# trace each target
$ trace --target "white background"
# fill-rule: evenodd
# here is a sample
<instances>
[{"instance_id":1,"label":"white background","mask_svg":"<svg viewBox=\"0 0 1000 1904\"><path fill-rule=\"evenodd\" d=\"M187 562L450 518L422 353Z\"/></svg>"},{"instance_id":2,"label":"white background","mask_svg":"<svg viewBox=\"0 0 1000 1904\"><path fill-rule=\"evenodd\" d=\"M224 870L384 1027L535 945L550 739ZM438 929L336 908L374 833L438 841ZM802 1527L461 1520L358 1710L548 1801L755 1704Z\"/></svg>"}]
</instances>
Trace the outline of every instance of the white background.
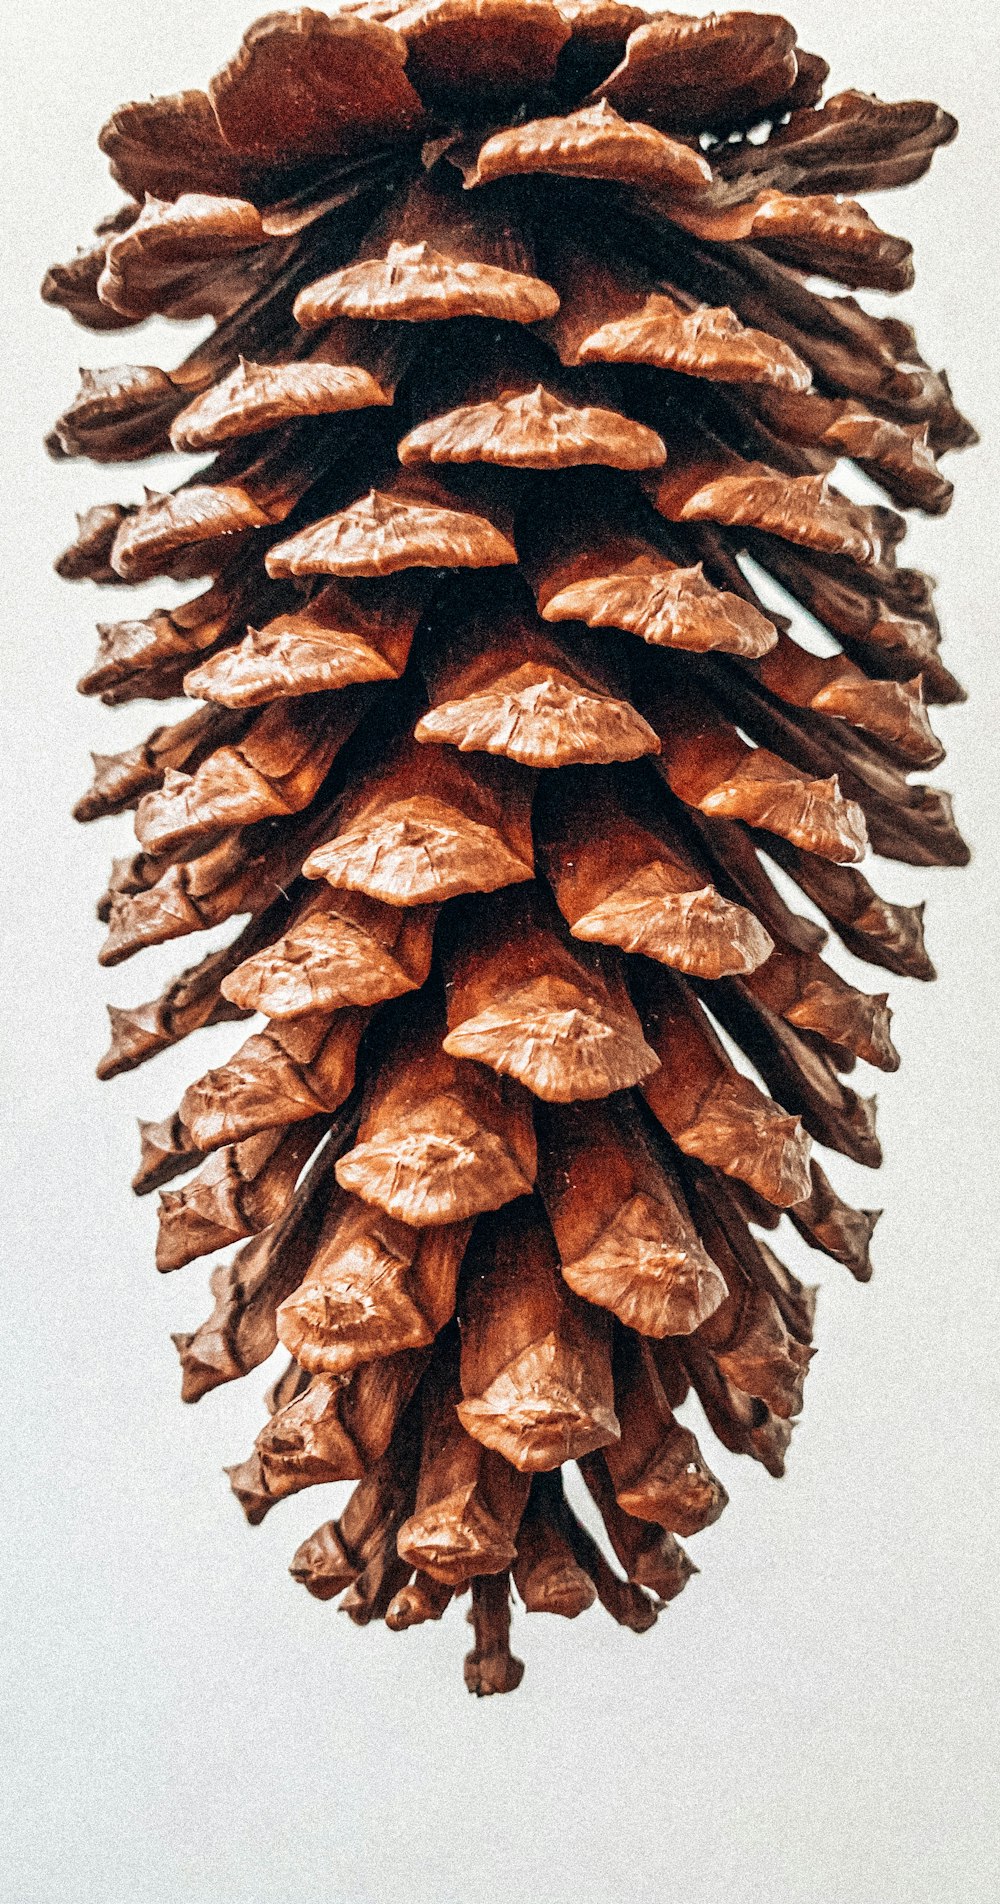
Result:
<instances>
[{"instance_id":1,"label":"white background","mask_svg":"<svg viewBox=\"0 0 1000 1904\"><path fill-rule=\"evenodd\" d=\"M251 18L248 0L27 0L8 18L1 188L7 196L3 282L4 716L5 998L13 1042L11 1108L1 1170L9 1341L3 1490L14 1630L3 1709L8 1822L0 1894L10 1904L495 1904L980 1904L996 1895L997 1046L995 1041L997 564L997 37L990 0L797 0L800 39L832 58L832 85L939 99L962 118L964 135L917 188L877 201L882 219L917 242L918 290L905 300L932 364L946 363L988 446L953 460L959 496L948 520L913 527L912 557L940 574L948 660L971 689L970 705L941 715L959 814L976 850L968 873L888 873L897 896L929 895L929 943L942 975L935 987L892 982L903 1071L881 1084L882 1180L836 1163L844 1194L886 1204L871 1287L802 1250L789 1259L822 1282L818 1353L785 1482L711 1448L733 1500L721 1523L693 1543L702 1573L650 1636L637 1640L595 1611L578 1622L518 1621L526 1681L514 1697L475 1703L463 1691L461 1615L406 1636L356 1630L289 1580L287 1559L332 1501L300 1495L251 1532L228 1494L220 1465L244 1455L260 1422L264 1374L182 1409L169 1330L193 1327L209 1309L204 1264L160 1280L153 1269L154 1210L129 1198L137 1115L163 1115L190 1076L234 1046L226 1027L109 1086L94 1083L106 998L137 1003L189 956L186 945L101 975L92 907L111 851L127 851L127 821L76 829L68 809L88 778L87 748L114 751L145 732L142 709L107 712L73 693L106 602L51 575L76 507L138 493L143 474L47 463L41 436L73 392L78 362L178 361L185 346L162 326L101 340L36 302L46 263L69 255L115 198L94 139L118 101L205 82Z\"/></svg>"}]
</instances>

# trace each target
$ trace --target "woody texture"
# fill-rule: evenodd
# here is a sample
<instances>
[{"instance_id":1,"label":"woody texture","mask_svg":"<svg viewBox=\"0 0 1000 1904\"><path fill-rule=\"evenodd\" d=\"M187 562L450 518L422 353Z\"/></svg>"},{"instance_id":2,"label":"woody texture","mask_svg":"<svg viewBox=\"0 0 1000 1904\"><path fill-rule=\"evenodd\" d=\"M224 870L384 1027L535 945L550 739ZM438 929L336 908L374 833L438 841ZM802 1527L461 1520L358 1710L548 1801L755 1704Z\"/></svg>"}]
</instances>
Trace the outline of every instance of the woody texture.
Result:
<instances>
[{"instance_id":1,"label":"woody texture","mask_svg":"<svg viewBox=\"0 0 1000 1904\"><path fill-rule=\"evenodd\" d=\"M919 909L881 898L868 854L927 868L967 859L945 794L919 777L942 759L927 710L962 698L943 659L929 579L900 563L905 509L941 514L953 492L936 459L975 437L904 322L870 314L853 293L910 286L911 247L876 223L854 196L916 181L957 127L936 105L824 91L828 68L778 15L648 13L628 0L381 0L266 15L206 89L122 107L99 138L123 196L83 253L48 274L42 296L112 343L153 313L212 326L174 369L133 362L90 373L49 439L53 455L128 464L175 449L178 487L87 512L58 572L112 591L82 691L108 704L178 702L142 745L99 759L79 819L132 813L137 841L100 900L105 964L233 922L229 945L194 960L155 1000L114 1011L103 1078L130 1070L202 1027L233 1021L235 1051L143 1131L136 1191L160 1191L159 1269L214 1255L212 1314L178 1345L187 1402L287 1354L253 1450L228 1472L249 1521L315 1484L357 1483L293 1557L294 1578L361 1624L415 1627L464 1599L474 1636L464 1678L477 1695L513 1690L524 1672L509 1639L519 1609L574 1619L598 1601L617 1623L644 1632L697 1571L682 1544L717 1519L728 1499L689 1423L780 1477L811 1354L814 1297L770 1247L782 1222L864 1282L875 1214L843 1202L820 1154L879 1164L873 1100L855 1068L896 1069L885 990L861 991L837 971L835 941L882 973L930 979ZM131 619L120 589L158 577L194 584L188 597Z\"/></svg>"}]
</instances>

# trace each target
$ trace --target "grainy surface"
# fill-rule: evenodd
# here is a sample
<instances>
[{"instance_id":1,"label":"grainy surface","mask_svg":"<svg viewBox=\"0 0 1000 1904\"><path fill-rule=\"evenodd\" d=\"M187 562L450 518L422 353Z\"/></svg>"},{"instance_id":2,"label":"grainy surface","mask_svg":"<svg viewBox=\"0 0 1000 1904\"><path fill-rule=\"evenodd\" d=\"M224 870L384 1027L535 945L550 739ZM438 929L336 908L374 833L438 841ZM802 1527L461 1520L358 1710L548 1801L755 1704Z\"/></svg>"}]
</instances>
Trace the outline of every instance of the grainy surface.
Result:
<instances>
[{"instance_id":1,"label":"grainy surface","mask_svg":"<svg viewBox=\"0 0 1000 1904\"><path fill-rule=\"evenodd\" d=\"M282 1581L279 1553L317 1518L306 1500L248 1540L204 1483L219 1446L252 1438L257 1397L214 1396L209 1420L179 1419L156 1304L173 1327L201 1316L202 1296L150 1285L151 1217L106 1192L132 1168L126 1106L149 1111L148 1087L124 1080L112 1105L89 1094L105 978L92 971L89 904L105 855L64 821L91 740L110 752L142 737L132 714L105 717L106 740L68 694L67 652L87 658L90 616L48 578L46 560L72 507L120 493L120 482L45 468L34 445L65 398L78 354L107 362L110 341L75 336L32 303L48 255L66 253L106 202L91 129L117 99L199 81L228 55L249 14L225 0L209 16L185 4L143 7L141 46L135 6L36 8L22 25L25 85L12 93L16 255L7 282L25 326L9 356L21 410L6 472L13 478L7 628L17 700L8 750L18 945L7 957L29 1003L16 1061L7 1233L17 1292L15 1456L30 1686L7 1704L29 1715L12 1748L15 1850L4 1879L11 1902L254 1904L280 1889L345 1904L399 1894L477 1904L509 1888L548 1904L681 1894L699 1904L768 1894L780 1904L853 1904L870 1896L977 1904L989 1894L986 1785L993 1728L986 1709L990 1401L987 1392L995 1247L989 1164L994 1151L988 939L992 880L988 720L994 608L988 450L963 462L960 504L947 524L914 525L913 557L943 572L950 659L975 696L970 711L939 717L978 860L963 882L900 871L891 896L909 900L931 885L930 938L943 981L932 992L893 986L906 1077L882 1089L887 1154L876 1282L862 1295L844 1278L824 1277L822 1349L787 1481L777 1490L742 1463L728 1515L698 1543L706 1574L636 1656L632 1635L540 1622L520 1700L469 1709L444 1672L458 1614L409 1644L372 1629L362 1644ZM887 96L934 93L963 118L963 142L897 211L921 263L915 307L929 358L952 364L959 398L989 430L988 189L990 32L978 6L886 5L874 16L801 0L795 24L835 60L832 86L860 81ZM477 1654L502 1660L493 1609L477 1612ZM166 1056L162 1108L190 1077L190 1063ZM232 1033L205 1033L205 1063L219 1063L233 1047ZM378 1599L380 1583L359 1581L355 1618ZM594 1775L601 1735L611 1752L611 1774ZM712 1453L724 1481L737 1465Z\"/></svg>"}]
</instances>

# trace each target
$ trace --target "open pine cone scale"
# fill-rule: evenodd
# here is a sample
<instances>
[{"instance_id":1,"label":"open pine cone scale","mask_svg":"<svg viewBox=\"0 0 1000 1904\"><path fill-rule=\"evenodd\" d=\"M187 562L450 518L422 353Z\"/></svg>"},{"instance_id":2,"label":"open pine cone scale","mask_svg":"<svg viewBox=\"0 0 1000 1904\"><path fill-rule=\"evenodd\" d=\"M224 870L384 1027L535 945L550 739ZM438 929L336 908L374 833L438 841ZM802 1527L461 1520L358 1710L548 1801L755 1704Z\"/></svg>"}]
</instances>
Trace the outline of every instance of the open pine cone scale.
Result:
<instances>
[{"instance_id":1,"label":"open pine cone scale","mask_svg":"<svg viewBox=\"0 0 1000 1904\"><path fill-rule=\"evenodd\" d=\"M213 1271L214 1312L180 1347L186 1400L251 1372L282 1343L293 1358L233 1488L252 1522L306 1486L356 1480L348 1505L298 1549L291 1571L315 1595L400 1631L471 1592L470 1690L510 1691L524 1670L510 1652L511 1582L525 1608L575 1618L596 1600L632 1631L646 1630L695 1570L678 1543L716 1520L728 1498L677 1410L694 1395L718 1440L780 1476L811 1350L813 1298L761 1239L787 1216L804 1240L866 1280L874 1215L843 1204L810 1146L878 1164L872 1100L847 1082L857 1062L895 1069L886 997L853 988L826 959L817 911L850 952L893 974L930 978L919 910L882 900L860 868L868 850L914 865L961 865L967 856L944 793L909 777L942 758L926 709L962 698L944 662L928 579L898 564L904 508L939 514L952 497L935 457L975 438L906 326L812 283L896 291L912 282L911 250L845 195L915 180L957 128L936 106L823 93L827 68L777 15L651 13L620 0L382 0L265 16L208 89L121 108L100 137L126 199L76 260L49 272L42 294L93 331L122 331L150 314L214 319L214 332L172 371L130 365L89 373L49 441L54 455L128 462L173 449L212 457L169 494L90 510L58 568L65 577L122 585L162 575L203 585L182 605L107 624L81 689L111 704L189 694L200 708L97 767L78 818L134 812L139 851L116 864L102 904L106 963L234 919L240 931L143 1006L114 1010L105 1077L132 1068L206 1024L255 1019L234 1056L190 1085L176 1112L144 1128L137 1192L161 1189L160 1269L239 1244ZM576 1461L615 1565L566 1498L560 1469ZM860 503L837 487L847 457L886 500Z\"/></svg>"}]
</instances>

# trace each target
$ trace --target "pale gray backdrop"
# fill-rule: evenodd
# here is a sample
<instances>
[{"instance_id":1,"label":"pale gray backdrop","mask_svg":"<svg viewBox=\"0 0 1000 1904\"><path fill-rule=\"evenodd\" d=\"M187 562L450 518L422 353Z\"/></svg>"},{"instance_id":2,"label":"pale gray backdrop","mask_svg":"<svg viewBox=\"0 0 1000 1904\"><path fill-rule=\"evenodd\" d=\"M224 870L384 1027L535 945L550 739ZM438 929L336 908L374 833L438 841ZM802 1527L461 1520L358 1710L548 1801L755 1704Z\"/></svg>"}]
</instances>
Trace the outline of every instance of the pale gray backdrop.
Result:
<instances>
[{"instance_id":1,"label":"pale gray backdrop","mask_svg":"<svg viewBox=\"0 0 1000 1904\"><path fill-rule=\"evenodd\" d=\"M991 0L796 0L801 40L832 58L834 85L937 98L961 115L964 135L917 188L877 201L883 218L917 243L918 289L905 299L932 364L950 364L959 398L989 435L986 448L953 460L959 496L948 520L914 525L912 556L941 575L949 661L969 685L970 705L939 716L951 753L944 775L977 853L970 872L884 875L897 896L929 895L929 942L942 976L935 987L893 982L903 1071L879 1086L887 1161L879 1182L838 1164L844 1192L887 1205L869 1289L804 1250L790 1252L801 1272L822 1274L818 1353L785 1482L717 1451L732 1506L693 1546L701 1575L648 1638L618 1632L597 1610L576 1624L520 1619L516 1641L528 1671L516 1696L477 1704L463 1691L461 1615L407 1636L355 1629L288 1579L289 1554L331 1504L306 1494L249 1531L219 1471L250 1448L265 1376L182 1409L169 1330L192 1327L208 1310L205 1266L156 1279L153 1207L130 1200L135 1117L166 1112L191 1074L233 1046L226 1028L113 1085L94 1083L107 999L136 1003L183 961L175 949L102 976L92 907L111 851L127 851L127 821L75 829L68 808L88 777L87 748L117 749L146 731L142 709L107 712L76 697L73 684L92 651L98 592L57 583L49 568L79 506L137 492L144 473L47 463L41 436L73 391L79 362L175 361L184 351L164 326L100 340L35 301L45 264L70 254L115 196L94 139L119 101L202 83L235 46L253 0L24 0L6 29L3 387L5 520L4 837L9 856L3 976L14 1053L2 1180L10 1340L3 1490L14 1627L4 1758L10 1814L0 1893L11 1904L507 1904L983 1904L995 1894L996 1636L997 1052L995 1039L997 563L996 31Z\"/></svg>"}]
</instances>

